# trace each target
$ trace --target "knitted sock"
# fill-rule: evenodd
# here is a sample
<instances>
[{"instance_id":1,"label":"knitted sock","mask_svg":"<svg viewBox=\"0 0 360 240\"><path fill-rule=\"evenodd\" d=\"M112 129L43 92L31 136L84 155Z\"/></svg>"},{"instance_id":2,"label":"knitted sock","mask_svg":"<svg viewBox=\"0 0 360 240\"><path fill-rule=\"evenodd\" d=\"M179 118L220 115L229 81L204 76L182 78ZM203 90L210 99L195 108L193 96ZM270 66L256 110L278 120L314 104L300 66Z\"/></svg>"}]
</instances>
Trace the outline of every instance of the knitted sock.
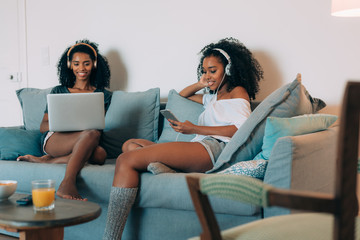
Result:
<instances>
[{"instance_id":1,"label":"knitted sock","mask_svg":"<svg viewBox=\"0 0 360 240\"><path fill-rule=\"evenodd\" d=\"M108 209L106 226L104 235L102 240L116 240L121 239L122 233L128 216L130 212L132 206L135 200L138 188L124 188L112 187L111 189Z\"/></svg>"},{"instance_id":2,"label":"knitted sock","mask_svg":"<svg viewBox=\"0 0 360 240\"><path fill-rule=\"evenodd\" d=\"M163 173L176 173L176 171L164 164L160 162L153 162L149 164L147 168L148 171L153 173L155 175Z\"/></svg>"}]
</instances>

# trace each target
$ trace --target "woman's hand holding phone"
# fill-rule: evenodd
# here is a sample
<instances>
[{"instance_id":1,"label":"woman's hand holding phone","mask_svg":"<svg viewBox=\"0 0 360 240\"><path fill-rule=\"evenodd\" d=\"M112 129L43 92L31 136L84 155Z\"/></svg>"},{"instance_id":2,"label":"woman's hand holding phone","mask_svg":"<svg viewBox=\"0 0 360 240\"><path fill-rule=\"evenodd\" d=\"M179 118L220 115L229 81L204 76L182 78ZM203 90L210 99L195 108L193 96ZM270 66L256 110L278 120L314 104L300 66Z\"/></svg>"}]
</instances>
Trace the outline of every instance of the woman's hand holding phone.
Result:
<instances>
[{"instance_id":1,"label":"woman's hand holding phone","mask_svg":"<svg viewBox=\"0 0 360 240\"><path fill-rule=\"evenodd\" d=\"M166 110L160 110L161 114L170 122L170 126L177 132L179 132L185 134L194 134L195 129L195 125L190 122L191 121L180 122L175 116L169 109L164 109Z\"/></svg>"},{"instance_id":2,"label":"woman's hand holding phone","mask_svg":"<svg viewBox=\"0 0 360 240\"><path fill-rule=\"evenodd\" d=\"M179 121L172 112L168 109L163 109L165 110L160 110L160 113L173 125L177 125L176 122L180 122Z\"/></svg>"},{"instance_id":3,"label":"woman's hand holding phone","mask_svg":"<svg viewBox=\"0 0 360 240\"><path fill-rule=\"evenodd\" d=\"M196 132L196 125L195 125L189 121L182 122L172 121L174 120L169 120L170 122L174 122L171 125L172 128L177 132L179 132L183 134L195 134ZM177 125L174 125L175 124Z\"/></svg>"}]
</instances>

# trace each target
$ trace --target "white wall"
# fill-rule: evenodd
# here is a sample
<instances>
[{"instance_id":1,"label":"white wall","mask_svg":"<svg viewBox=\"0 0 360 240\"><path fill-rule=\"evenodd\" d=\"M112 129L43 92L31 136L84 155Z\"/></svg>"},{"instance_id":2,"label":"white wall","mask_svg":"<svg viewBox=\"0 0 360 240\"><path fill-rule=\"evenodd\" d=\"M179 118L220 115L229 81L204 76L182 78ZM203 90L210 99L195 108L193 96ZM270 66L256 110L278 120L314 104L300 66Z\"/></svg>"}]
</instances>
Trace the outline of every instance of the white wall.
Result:
<instances>
[{"instance_id":1,"label":"white wall","mask_svg":"<svg viewBox=\"0 0 360 240\"><path fill-rule=\"evenodd\" d=\"M184 0L180 1L158 0L147 1L135 0L131 1L107 0L60 0L56 1L42 0L26 0L27 23L28 87L48 88L57 84L56 63L63 50L79 39L87 38L98 43L100 50L109 60L112 72L111 90L141 91L160 86L162 97L166 97L169 90L173 88L179 90L196 80L197 53L207 44L228 36L233 36L243 42L255 55L264 68L265 76L258 99L262 99L278 87L293 80L298 72L302 73L303 83L311 94L324 100L330 105L335 105L341 102L345 81L349 79L360 79L360 18L338 18L330 16L331 0L216 0ZM50 57L48 64L46 57L47 51Z\"/></svg>"},{"instance_id":2,"label":"white wall","mask_svg":"<svg viewBox=\"0 0 360 240\"><path fill-rule=\"evenodd\" d=\"M6 126L21 125L22 121L21 108L16 95L16 90L22 87L23 82L22 78L26 79L25 72L26 72L25 65L26 67L25 60L26 59L25 52L25 24L24 26L25 18L23 0L0 0L0 29L1 33L0 42L0 117L0 127Z\"/></svg>"}]
</instances>

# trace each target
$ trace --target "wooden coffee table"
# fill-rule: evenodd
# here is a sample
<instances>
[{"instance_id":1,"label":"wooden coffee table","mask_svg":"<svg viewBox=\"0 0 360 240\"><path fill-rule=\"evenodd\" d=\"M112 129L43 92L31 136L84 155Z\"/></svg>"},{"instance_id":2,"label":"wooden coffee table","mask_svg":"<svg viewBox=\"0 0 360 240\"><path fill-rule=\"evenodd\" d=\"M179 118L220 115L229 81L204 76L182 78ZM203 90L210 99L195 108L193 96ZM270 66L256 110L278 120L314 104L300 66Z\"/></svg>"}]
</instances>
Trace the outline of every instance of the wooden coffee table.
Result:
<instances>
[{"instance_id":1,"label":"wooden coffee table","mask_svg":"<svg viewBox=\"0 0 360 240\"><path fill-rule=\"evenodd\" d=\"M101 209L99 205L93 202L72 200L57 198L55 201L55 209L49 212L34 212L32 205L24 206L20 206L16 204L16 200L26 195L22 194L15 194L8 199L8 200L0 202L0 228L10 232L19 232L19 240L41 240L46 239L61 240L64 236L64 227L84 223L97 218L101 213Z\"/></svg>"}]
</instances>

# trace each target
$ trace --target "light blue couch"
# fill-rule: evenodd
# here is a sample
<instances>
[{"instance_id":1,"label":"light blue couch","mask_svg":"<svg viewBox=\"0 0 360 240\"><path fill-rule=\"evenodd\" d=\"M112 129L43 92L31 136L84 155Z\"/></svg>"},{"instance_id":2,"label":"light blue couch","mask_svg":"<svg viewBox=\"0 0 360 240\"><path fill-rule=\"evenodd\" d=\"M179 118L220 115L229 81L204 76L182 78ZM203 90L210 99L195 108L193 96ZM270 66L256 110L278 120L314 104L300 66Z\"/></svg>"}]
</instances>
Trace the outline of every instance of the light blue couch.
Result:
<instances>
[{"instance_id":1,"label":"light blue couch","mask_svg":"<svg viewBox=\"0 0 360 240\"><path fill-rule=\"evenodd\" d=\"M141 137L156 141L187 141L193 136L177 135L159 115L160 106L158 89L150 89L149 91L134 93L116 92L113 96L112 102L106 117L106 127L102 141L103 146L109 151L109 158L103 166L85 165L78 177L78 188L81 195L101 205L102 213L98 219L85 224L65 228L65 239L101 239L105 226L108 200L114 172L115 160L123 141L131 137ZM192 204L183 173L163 173L157 175L147 172L141 175L141 184L138 197L125 228L123 239L173 239L184 239L197 235L202 231ZM334 173L335 149L338 127L335 125L325 130L296 136L287 136L278 138L264 167L255 161L247 175L254 174L268 183L280 187L331 192L333 187L332 181ZM298 79L279 89L258 105L248 120L238 131L227 145L213 169L207 174L216 174L220 171L226 171L238 174L242 163L253 159L262 149L262 140L264 136L266 118L270 116L286 118L304 114L314 113L325 105L322 101L311 97ZM35 179L55 179L58 188L64 174L66 165L58 164L43 164L13 161L17 154L24 154L23 150L30 150L37 147L25 145L22 149L7 146L9 142L15 142L17 146L23 145L25 132L33 131L36 139L37 125L41 120L43 110L38 110L39 106L45 106L45 95L49 90L25 89L17 91L23 110L26 130L15 128L0 128L0 149L1 153L0 162L0 179L11 179L19 181L17 191L21 193L30 193L30 182ZM222 229L234 226L261 218L281 214L289 214L288 210L277 208L262 209L251 205L242 204L228 200L212 198L211 202ZM172 110L181 121L187 119L195 122L202 109L200 105L182 98L174 91L170 91L166 107ZM137 113L137 119L130 119L128 114ZM235 170L230 167L238 165ZM158 132L162 133L158 139ZM127 100L124 104L124 96Z\"/></svg>"}]
</instances>

